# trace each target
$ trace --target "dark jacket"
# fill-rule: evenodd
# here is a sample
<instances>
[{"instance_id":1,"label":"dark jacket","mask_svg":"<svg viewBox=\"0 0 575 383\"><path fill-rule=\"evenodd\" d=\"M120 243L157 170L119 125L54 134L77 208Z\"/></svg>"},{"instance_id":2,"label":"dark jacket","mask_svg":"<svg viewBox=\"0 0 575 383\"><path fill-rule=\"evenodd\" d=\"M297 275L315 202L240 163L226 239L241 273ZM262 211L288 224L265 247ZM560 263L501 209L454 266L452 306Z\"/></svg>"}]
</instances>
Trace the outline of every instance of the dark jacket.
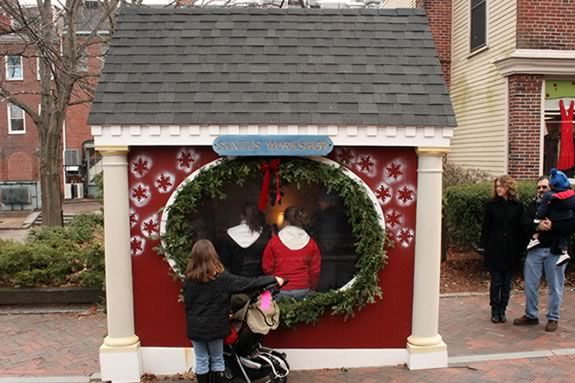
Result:
<instances>
[{"instance_id":1,"label":"dark jacket","mask_svg":"<svg viewBox=\"0 0 575 383\"><path fill-rule=\"evenodd\" d=\"M497 196L486 204L485 213L482 227L480 247L484 249L485 260L488 268L492 270L511 270L519 265L521 257L525 250L527 237L521 225L521 220L524 210L523 205L520 201L510 200L506 200Z\"/></svg>"},{"instance_id":2,"label":"dark jacket","mask_svg":"<svg viewBox=\"0 0 575 383\"><path fill-rule=\"evenodd\" d=\"M218 249L218 253L222 262L228 271L234 274L247 277L254 277L263 275L261 264L261 260L264 248L271 237L271 231L266 227L256 241L246 248L241 247L236 241L227 234Z\"/></svg>"},{"instance_id":3,"label":"dark jacket","mask_svg":"<svg viewBox=\"0 0 575 383\"><path fill-rule=\"evenodd\" d=\"M575 191L571 189L559 192L554 192L550 191L545 193L540 201L538 201L537 212L537 218L542 219L547 218L552 221L559 221L571 219L573 216L573 210L575 210Z\"/></svg>"},{"instance_id":4,"label":"dark jacket","mask_svg":"<svg viewBox=\"0 0 575 383\"><path fill-rule=\"evenodd\" d=\"M225 271L212 280L206 283L194 282L190 280L185 280L183 289L187 324L187 337L192 340L209 341L217 339L222 339L228 336L230 332L230 326L228 320L230 313L230 294L244 292L264 287L275 282L275 278L271 276L263 276L256 278L248 278L235 275Z\"/></svg>"},{"instance_id":5,"label":"dark jacket","mask_svg":"<svg viewBox=\"0 0 575 383\"><path fill-rule=\"evenodd\" d=\"M551 248L551 254L560 254L560 249L555 248L560 237L568 237L575 233L575 215L573 218L566 220L560 220L558 221L551 219L552 223L552 227L550 231L539 231L538 239L540 243L539 246L545 248ZM540 201L535 197L527 206L521 220L521 223L528 237L531 237L536 231L538 224L534 222L536 216L538 205Z\"/></svg>"}]
</instances>

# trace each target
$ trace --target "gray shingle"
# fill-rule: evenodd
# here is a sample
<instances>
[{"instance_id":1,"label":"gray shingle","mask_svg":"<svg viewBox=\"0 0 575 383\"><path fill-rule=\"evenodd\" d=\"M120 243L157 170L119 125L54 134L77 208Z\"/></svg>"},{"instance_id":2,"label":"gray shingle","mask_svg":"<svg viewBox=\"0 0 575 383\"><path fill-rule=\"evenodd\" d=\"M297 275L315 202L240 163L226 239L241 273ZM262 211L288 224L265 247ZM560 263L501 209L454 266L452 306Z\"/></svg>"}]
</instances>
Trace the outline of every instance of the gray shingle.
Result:
<instances>
[{"instance_id":1,"label":"gray shingle","mask_svg":"<svg viewBox=\"0 0 575 383\"><path fill-rule=\"evenodd\" d=\"M419 9L401 10L275 9L205 8L167 9L125 8L121 12L97 92L90 118L91 124L271 124L361 124L426 126L433 125L455 125L453 111L424 13Z\"/></svg>"}]
</instances>

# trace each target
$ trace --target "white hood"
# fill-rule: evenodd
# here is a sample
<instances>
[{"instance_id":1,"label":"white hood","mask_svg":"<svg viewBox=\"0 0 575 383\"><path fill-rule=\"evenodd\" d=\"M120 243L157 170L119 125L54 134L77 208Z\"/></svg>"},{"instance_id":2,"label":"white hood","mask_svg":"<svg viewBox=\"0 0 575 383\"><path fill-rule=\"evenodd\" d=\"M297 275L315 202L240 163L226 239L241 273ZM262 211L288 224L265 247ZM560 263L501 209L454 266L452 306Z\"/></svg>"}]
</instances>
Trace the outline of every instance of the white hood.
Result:
<instances>
[{"instance_id":1,"label":"white hood","mask_svg":"<svg viewBox=\"0 0 575 383\"><path fill-rule=\"evenodd\" d=\"M246 223L242 221L239 225L232 227L227 230L228 235L241 247L245 249L252 245L261 235L261 230L255 232L251 231L249 227Z\"/></svg>"},{"instance_id":2,"label":"white hood","mask_svg":"<svg viewBox=\"0 0 575 383\"><path fill-rule=\"evenodd\" d=\"M281 230L278 234L280 240L288 249L293 250L297 250L301 249L307 245L310 241L310 237L305 230L295 226L288 225Z\"/></svg>"}]
</instances>

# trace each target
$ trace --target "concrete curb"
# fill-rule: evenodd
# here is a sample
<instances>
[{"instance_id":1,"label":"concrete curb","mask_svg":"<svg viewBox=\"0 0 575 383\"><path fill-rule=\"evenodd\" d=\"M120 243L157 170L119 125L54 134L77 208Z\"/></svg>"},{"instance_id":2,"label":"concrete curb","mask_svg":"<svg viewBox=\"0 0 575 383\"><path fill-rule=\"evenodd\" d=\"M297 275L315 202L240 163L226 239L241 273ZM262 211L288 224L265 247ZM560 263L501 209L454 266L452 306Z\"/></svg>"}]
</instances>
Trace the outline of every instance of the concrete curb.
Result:
<instances>
[{"instance_id":1,"label":"concrete curb","mask_svg":"<svg viewBox=\"0 0 575 383\"><path fill-rule=\"evenodd\" d=\"M20 376L16 377L0 377L0 383L89 383L94 381L88 376L43 376L35 377Z\"/></svg>"},{"instance_id":2,"label":"concrete curb","mask_svg":"<svg viewBox=\"0 0 575 383\"><path fill-rule=\"evenodd\" d=\"M101 373L94 373L89 376L74 376L70 375L68 376L24 376L4 377L0 377L0 383L90 383L101 382Z\"/></svg>"},{"instance_id":3,"label":"concrete curb","mask_svg":"<svg viewBox=\"0 0 575 383\"><path fill-rule=\"evenodd\" d=\"M34 212L28 215L24 221L23 220L22 227L23 229L27 229L31 227L39 216L40 216L41 212L42 211L36 211L38 212Z\"/></svg>"},{"instance_id":4,"label":"concrete curb","mask_svg":"<svg viewBox=\"0 0 575 383\"><path fill-rule=\"evenodd\" d=\"M568 349L558 349L534 351L530 351L510 353L490 354L466 355L467 356L448 357L448 363L449 367L453 367L464 364L483 362L504 360L523 359L548 357L559 356L575 355L575 348L570 348Z\"/></svg>"},{"instance_id":5,"label":"concrete curb","mask_svg":"<svg viewBox=\"0 0 575 383\"><path fill-rule=\"evenodd\" d=\"M82 303L99 303L103 301L105 297L105 293L102 289L92 288L65 287L61 288L0 288L0 305L21 305L25 304L32 305L59 304Z\"/></svg>"}]
</instances>

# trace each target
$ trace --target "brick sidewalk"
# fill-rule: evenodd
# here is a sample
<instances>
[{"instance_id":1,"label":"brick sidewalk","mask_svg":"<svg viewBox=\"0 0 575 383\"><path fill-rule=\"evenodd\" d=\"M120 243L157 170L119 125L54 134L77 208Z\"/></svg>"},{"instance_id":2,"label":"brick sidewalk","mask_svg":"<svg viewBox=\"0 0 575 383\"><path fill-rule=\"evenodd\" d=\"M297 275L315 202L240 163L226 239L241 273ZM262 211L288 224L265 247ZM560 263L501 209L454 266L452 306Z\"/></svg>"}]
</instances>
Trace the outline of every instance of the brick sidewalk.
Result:
<instances>
[{"instance_id":1,"label":"brick sidewalk","mask_svg":"<svg viewBox=\"0 0 575 383\"><path fill-rule=\"evenodd\" d=\"M543 330L547 321L545 317L547 297L542 295L539 300L540 318L540 324L536 326L519 327L512 324L513 319L523 315L525 307L525 298L523 293L512 294L507 314L508 322L495 324L490 322L490 314L489 299L487 295L460 298L452 297L440 299L440 334L448 345L449 357L465 355L488 354L533 351L566 348L575 348L575 292L565 290L558 330L554 333L548 333Z\"/></svg>"},{"instance_id":2,"label":"brick sidewalk","mask_svg":"<svg viewBox=\"0 0 575 383\"><path fill-rule=\"evenodd\" d=\"M0 376L35 376L90 375L95 372L99 371L98 350L106 333L106 319L104 314L100 313L87 315L74 313L64 314L16 314L0 315Z\"/></svg>"},{"instance_id":3,"label":"brick sidewalk","mask_svg":"<svg viewBox=\"0 0 575 383\"><path fill-rule=\"evenodd\" d=\"M99 370L98 349L106 332L105 315L101 313L83 314L74 313L60 314L5 314L0 311L0 377L21 376L33 376L90 375ZM558 332L546 334L544 314L540 326L518 327L511 325L512 319L523 314L524 295L519 293L512 297L507 324L492 324L489 319L488 296L450 297L440 299L440 332L448 346L450 358L474 355L495 354L564 349L575 349L575 292L566 290ZM471 382L512 381L540 382L567 382L569 376L575 376L575 355L544 358L504 360L469 364L465 367L422 371L409 371L403 367L390 367L374 369L355 369L347 371L331 370L292 372L289 382L378 382L383 380L402 382L433 382L443 379L450 382L467 381ZM542 303L547 301L543 296Z\"/></svg>"}]
</instances>

